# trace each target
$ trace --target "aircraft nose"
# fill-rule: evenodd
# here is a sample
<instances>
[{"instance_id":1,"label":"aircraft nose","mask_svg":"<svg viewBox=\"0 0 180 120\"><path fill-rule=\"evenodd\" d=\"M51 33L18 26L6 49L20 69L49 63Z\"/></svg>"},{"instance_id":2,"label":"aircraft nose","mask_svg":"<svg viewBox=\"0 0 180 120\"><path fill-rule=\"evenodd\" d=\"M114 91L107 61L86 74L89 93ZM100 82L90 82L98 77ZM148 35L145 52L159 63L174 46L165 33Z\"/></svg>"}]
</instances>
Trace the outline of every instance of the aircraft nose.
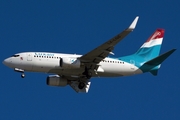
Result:
<instances>
[{"instance_id":1,"label":"aircraft nose","mask_svg":"<svg viewBox=\"0 0 180 120\"><path fill-rule=\"evenodd\" d=\"M10 58L8 58L4 60L3 63L4 65L9 66L10 62Z\"/></svg>"}]
</instances>

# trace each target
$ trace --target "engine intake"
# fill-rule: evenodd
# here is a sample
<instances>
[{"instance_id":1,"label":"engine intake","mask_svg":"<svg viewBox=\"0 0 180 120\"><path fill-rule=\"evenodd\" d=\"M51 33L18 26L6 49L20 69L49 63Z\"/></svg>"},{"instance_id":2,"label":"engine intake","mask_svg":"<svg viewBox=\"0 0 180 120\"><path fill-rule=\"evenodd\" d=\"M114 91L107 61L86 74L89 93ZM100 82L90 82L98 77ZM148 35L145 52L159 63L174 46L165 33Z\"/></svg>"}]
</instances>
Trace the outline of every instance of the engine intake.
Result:
<instances>
[{"instance_id":1,"label":"engine intake","mask_svg":"<svg viewBox=\"0 0 180 120\"><path fill-rule=\"evenodd\" d=\"M62 87L67 85L68 83L67 79L59 77L58 75L50 75L52 76L48 76L46 81L47 85L52 86L61 86Z\"/></svg>"}]
</instances>

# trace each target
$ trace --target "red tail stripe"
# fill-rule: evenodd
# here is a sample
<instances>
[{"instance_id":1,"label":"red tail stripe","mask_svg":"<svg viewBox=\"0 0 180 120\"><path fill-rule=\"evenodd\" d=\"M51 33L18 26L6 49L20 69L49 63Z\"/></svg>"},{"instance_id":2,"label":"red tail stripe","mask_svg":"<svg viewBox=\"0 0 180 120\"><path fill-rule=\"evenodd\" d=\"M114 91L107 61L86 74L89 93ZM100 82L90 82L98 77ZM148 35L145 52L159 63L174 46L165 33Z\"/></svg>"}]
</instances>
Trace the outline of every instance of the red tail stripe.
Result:
<instances>
[{"instance_id":1,"label":"red tail stripe","mask_svg":"<svg viewBox=\"0 0 180 120\"><path fill-rule=\"evenodd\" d=\"M152 40L160 38L163 38L164 36L164 29L157 29L148 39L146 42L150 42L148 41Z\"/></svg>"}]
</instances>

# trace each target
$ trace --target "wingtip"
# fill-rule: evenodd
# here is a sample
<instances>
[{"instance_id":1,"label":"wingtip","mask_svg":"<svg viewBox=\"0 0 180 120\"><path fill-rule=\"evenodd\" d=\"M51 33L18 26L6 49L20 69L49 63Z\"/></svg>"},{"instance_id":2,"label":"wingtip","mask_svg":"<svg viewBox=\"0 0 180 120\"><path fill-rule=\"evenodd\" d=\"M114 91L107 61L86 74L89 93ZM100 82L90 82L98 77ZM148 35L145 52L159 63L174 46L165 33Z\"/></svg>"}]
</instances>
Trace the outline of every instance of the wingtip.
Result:
<instances>
[{"instance_id":1,"label":"wingtip","mask_svg":"<svg viewBox=\"0 0 180 120\"><path fill-rule=\"evenodd\" d=\"M178 49L175 48L171 50L172 52L172 53L176 51Z\"/></svg>"},{"instance_id":2,"label":"wingtip","mask_svg":"<svg viewBox=\"0 0 180 120\"><path fill-rule=\"evenodd\" d=\"M129 27L128 30L134 30L138 21L139 17L140 16L136 16L136 17Z\"/></svg>"}]
</instances>

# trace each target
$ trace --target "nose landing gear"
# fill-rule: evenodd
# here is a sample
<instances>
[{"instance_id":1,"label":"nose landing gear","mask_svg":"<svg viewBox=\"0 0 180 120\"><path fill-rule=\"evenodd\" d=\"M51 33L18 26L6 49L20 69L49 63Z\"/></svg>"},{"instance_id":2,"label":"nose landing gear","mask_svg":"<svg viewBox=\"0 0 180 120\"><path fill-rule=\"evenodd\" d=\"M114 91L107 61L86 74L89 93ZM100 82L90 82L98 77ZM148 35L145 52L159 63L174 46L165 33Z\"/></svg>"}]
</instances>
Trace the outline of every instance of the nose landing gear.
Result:
<instances>
[{"instance_id":1,"label":"nose landing gear","mask_svg":"<svg viewBox=\"0 0 180 120\"><path fill-rule=\"evenodd\" d=\"M14 71L22 73L21 76L21 78L24 78L25 77L24 70L23 69L15 68Z\"/></svg>"},{"instance_id":2,"label":"nose landing gear","mask_svg":"<svg viewBox=\"0 0 180 120\"><path fill-rule=\"evenodd\" d=\"M21 75L21 78L24 78L25 76L25 74L23 72Z\"/></svg>"}]
</instances>

